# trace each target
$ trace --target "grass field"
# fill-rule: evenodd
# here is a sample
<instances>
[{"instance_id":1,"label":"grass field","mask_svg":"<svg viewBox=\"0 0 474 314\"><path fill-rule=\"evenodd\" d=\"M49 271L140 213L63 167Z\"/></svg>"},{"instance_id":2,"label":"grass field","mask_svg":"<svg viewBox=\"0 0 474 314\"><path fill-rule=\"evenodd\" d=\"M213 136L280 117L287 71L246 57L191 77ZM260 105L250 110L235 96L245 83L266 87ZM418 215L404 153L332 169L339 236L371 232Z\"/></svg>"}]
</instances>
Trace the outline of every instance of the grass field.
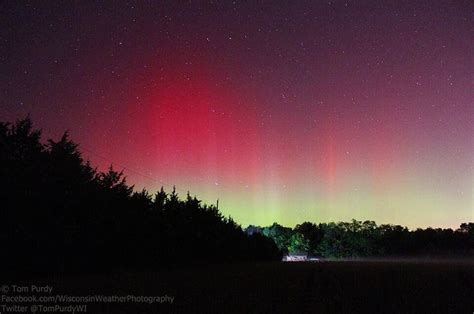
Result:
<instances>
[{"instance_id":1,"label":"grass field","mask_svg":"<svg viewBox=\"0 0 474 314\"><path fill-rule=\"evenodd\" d=\"M146 273L129 273L42 279L31 282L24 281L24 285L37 284L47 284L53 287L53 294L88 295L98 294L109 295L123 295L168 296L174 298L172 303L153 304L133 303L88 303L87 313L165 313L169 312L190 313L395 313L474 313L474 264L468 261L460 262L451 261L431 262L423 261L361 262L346 262L238 264L211 266Z\"/></svg>"}]
</instances>

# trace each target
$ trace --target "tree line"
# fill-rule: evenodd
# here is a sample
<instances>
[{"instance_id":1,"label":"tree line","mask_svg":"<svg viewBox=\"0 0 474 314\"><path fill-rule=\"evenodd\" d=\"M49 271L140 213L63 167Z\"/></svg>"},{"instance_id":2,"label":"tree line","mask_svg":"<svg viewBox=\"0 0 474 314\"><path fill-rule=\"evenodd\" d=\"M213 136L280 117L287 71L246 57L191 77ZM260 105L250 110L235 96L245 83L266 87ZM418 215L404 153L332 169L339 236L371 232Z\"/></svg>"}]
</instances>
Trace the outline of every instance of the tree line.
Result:
<instances>
[{"instance_id":1,"label":"tree line","mask_svg":"<svg viewBox=\"0 0 474 314\"><path fill-rule=\"evenodd\" d=\"M373 221L363 221L353 220L349 222L329 223L321 223L317 224L309 222L299 224L292 228L282 226L276 223L270 226L265 227L249 226L246 230L248 234L262 234L273 239L282 253L299 254L306 254L329 258L376 257L430 256L474 256L474 223L462 223L457 230L437 228L431 228L411 230L404 226L387 224L378 225Z\"/></svg>"},{"instance_id":2,"label":"tree line","mask_svg":"<svg viewBox=\"0 0 474 314\"><path fill-rule=\"evenodd\" d=\"M195 263L213 261L248 261L281 259L281 254L272 240L260 234L248 236L237 223L228 217L224 217L214 205L207 205L189 194L182 200L174 189L167 193L163 189L151 195L147 190L137 191L127 183L123 173L114 170L112 166L106 172L100 172L82 158L78 145L70 139L67 132L58 140L41 141L41 131L33 129L30 117L13 123L0 123L0 240L4 257L0 262L1 270L8 272L68 272L115 269L142 269L184 263Z\"/></svg>"},{"instance_id":3,"label":"tree line","mask_svg":"<svg viewBox=\"0 0 474 314\"><path fill-rule=\"evenodd\" d=\"M359 221L317 224L306 222L291 228L276 224L266 227L249 226L245 232L232 218L223 216L215 205L207 205L189 194L181 199L174 188L171 192L161 190L153 194L146 190L137 191L127 183L123 173L110 168L103 173L83 159L78 145L70 139L67 132L57 141L51 139L43 144L40 131L33 128L31 118L26 118L13 123L0 122L0 241L4 258L0 259L0 269L4 272L65 272L98 271L116 269L146 269L193 263L280 260L284 253L300 252L326 257L394 256L428 254L472 254L474 246L474 223L463 223L458 230L429 228L412 231L398 225L378 225L371 221Z\"/></svg>"}]
</instances>

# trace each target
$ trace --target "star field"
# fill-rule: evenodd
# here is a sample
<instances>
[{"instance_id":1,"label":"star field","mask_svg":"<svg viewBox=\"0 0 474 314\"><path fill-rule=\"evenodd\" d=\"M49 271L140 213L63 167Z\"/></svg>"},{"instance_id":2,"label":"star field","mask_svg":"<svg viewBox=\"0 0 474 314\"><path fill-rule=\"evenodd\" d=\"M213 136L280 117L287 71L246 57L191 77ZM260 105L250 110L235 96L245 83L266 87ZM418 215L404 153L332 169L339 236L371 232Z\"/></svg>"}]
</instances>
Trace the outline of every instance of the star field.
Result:
<instances>
[{"instance_id":1,"label":"star field","mask_svg":"<svg viewBox=\"0 0 474 314\"><path fill-rule=\"evenodd\" d=\"M107 3L22 1L3 3L0 7L0 42L1 120L15 120L29 114L47 137L59 137L66 128L81 146L84 156L103 169L112 163L118 168L125 168L129 183L152 190L176 185L180 193L190 192L210 203L219 198L222 211L242 224L268 224L275 221L290 226L307 220L318 222L359 219L402 224L412 227L441 226L452 227L474 219L474 123L472 14L474 7L469 1L341 1L280 3L214 2L113 2Z\"/></svg>"}]
</instances>

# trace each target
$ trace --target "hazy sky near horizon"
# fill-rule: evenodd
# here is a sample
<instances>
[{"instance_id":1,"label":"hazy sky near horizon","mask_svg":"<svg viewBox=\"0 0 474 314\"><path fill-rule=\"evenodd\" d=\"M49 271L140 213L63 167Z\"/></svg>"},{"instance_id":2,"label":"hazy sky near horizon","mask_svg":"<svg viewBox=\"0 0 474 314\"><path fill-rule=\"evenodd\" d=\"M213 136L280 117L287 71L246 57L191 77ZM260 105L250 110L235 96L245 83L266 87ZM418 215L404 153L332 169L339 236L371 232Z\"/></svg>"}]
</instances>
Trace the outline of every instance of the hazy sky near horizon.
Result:
<instances>
[{"instance_id":1,"label":"hazy sky near horizon","mask_svg":"<svg viewBox=\"0 0 474 314\"><path fill-rule=\"evenodd\" d=\"M357 219L419 227L457 227L461 222L474 221L474 59L473 20L474 4L470 1L360 1L232 2L186 3L151 1L102 3L62 1L5 1L0 6L0 80L1 84L0 121L13 121L29 114L45 136L58 138L67 128L74 140L80 143L85 157L102 169L113 163L118 170L124 168L130 183L153 191L164 185L166 189L176 185L180 194L189 191L208 202L220 199L220 209L241 224L267 225L275 221L290 226L306 221L322 222Z\"/></svg>"}]
</instances>

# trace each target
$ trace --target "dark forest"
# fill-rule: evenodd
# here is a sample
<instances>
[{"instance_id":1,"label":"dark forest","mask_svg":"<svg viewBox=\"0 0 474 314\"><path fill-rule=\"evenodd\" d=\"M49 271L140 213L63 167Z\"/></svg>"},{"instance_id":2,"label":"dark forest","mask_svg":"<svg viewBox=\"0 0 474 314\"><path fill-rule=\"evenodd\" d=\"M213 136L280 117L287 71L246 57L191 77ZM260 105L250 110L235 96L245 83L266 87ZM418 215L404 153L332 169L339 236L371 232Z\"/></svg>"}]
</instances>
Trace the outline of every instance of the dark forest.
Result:
<instances>
[{"instance_id":1,"label":"dark forest","mask_svg":"<svg viewBox=\"0 0 474 314\"><path fill-rule=\"evenodd\" d=\"M123 172L116 171L111 164L107 172L100 172L81 157L80 146L71 140L67 132L57 141L49 139L46 143L42 142L40 131L33 128L31 118L26 118L15 123L0 123L0 192L1 206L0 235L4 250L10 258L2 260L5 269L13 269L17 272L75 272L120 269L150 269L190 263L280 260L283 254L299 252L328 258L355 257L444 255L470 255L474 246L474 223L463 223L458 230L429 228L412 231L398 225L378 225L372 221L359 221L315 224L308 222L297 225L294 229L275 224L264 228L249 226L245 232L232 218L223 216L216 206L204 204L188 193L183 200L174 190L168 193L162 189L153 194L145 190L137 191L127 183Z\"/></svg>"}]
</instances>

